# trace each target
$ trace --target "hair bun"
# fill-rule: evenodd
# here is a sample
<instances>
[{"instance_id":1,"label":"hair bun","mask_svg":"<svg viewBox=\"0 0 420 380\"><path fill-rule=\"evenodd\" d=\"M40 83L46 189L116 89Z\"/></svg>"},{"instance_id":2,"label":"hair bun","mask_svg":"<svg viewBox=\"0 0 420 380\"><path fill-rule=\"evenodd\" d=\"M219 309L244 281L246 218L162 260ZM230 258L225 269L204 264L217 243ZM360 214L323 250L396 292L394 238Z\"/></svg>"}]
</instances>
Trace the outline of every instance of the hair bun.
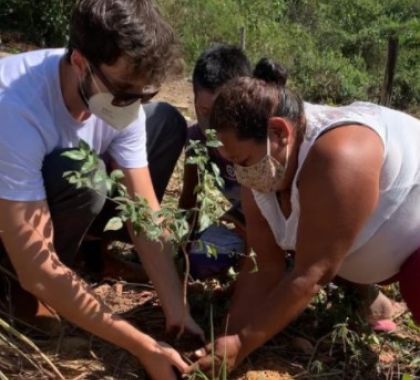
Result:
<instances>
[{"instance_id":1,"label":"hair bun","mask_svg":"<svg viewBox=\"0 0 420 380\"><path fill-rule=\"evenodd\" d=\"M263 80L266 82L275 84L279 86L285 86L287 81L288 76L288 72L286 68L280 64L277 63L267 58L261 58L255 67L253 74L255 78Z\"/></svg>"}]
</instances>

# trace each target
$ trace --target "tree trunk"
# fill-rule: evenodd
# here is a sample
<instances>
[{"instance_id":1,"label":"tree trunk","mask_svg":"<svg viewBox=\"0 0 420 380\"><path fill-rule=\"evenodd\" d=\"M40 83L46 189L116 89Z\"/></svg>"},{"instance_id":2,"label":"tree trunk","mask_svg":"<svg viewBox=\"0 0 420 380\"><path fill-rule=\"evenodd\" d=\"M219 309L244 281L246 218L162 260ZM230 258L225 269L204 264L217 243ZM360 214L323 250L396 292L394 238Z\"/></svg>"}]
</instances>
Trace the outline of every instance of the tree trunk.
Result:
<instances>
[{"instance_id":1,"label":"tree trunk","mask_svg":"<svg viewBox=\"0 0 420 380\"><path fill-rule=\"evenodd\" d=\"M383 85L380 102L381 104L386 106L390 105L392 94L392 90L395 73L396 63L397 63L399 40L397 35L391 35L388 40L388 53Z\"/></svg>"},{"instance_id":2,"label":"tree trunk","mask_svg":"<svg viewBox=\"0 0 420 380\"><path fill-rule=\"evenodd\" d=\"M240 46L243 51L247 50L246 49L246 29L245 27L241 27L240 32Z\"/></svg>"}]
</instances>

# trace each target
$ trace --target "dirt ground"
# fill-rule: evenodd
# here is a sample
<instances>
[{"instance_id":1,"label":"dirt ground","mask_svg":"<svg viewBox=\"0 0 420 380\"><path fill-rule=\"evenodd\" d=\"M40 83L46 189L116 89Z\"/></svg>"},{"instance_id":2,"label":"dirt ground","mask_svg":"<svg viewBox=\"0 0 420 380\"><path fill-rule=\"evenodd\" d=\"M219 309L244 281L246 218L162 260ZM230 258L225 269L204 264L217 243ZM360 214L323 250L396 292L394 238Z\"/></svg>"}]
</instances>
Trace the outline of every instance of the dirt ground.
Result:
<instances>
[{"instance_id":1,"label":"dirt ground","mask_svg":"<svg viewBox=\"0 0 420 380\"><path fill-rule=\"evenodd\" d=\"M418 374L408 379L420 379L418 363L420 350L420 341L419 330L413 330L405 325L406 318L399 318L401 328L390 337L377 337L378 341L372 341L368 347L365 343L352 341L351 335L346 335L336 341L333 337L334 320L337 316L329 315L324 311L320 314L312 308L288 328L252 355L228 379L238 380L340 379L344 380L357 379L369 380L382 379L401 379L401 375L406 372ZM128 353L82 331L63 321L61 332L58 337L50 338L24 326L19 325L15 326L34 342L55 367L55 371L40 355L19 340L9 336L8 344L0 335L0 370L10 379L32 379L113 380L148 379L137 361ZM169 342L187 356L191 354L191 347L187 341L173 342L164 333L164 317L153 289L149 284L131 283L109 279L98 283L92 283L95 293L114 311L157 339ZM189 287L189 298L193 315L208 333L210 304L213 308L213 318L216 334L220 332L222 316L225 312L230 291L216 282L211 281L204 283L192 283ZM308 368L310 363L330 367L328 371L318 373ZM19 352L9 345L11 340L19 348ZM363 336L367 332L362 330L357 333ZM407 354L411 357L408 365Z\"/></svg>"},{"instance_id":2,"label":"dirt ground","mask_svg":"<svg viewBox=\"0 0 420 380\"><path fill-rule=\"evenodd\" d=\"M181 78L170 80L164 83L161 90L156 97L157 100L165 101L173 105L179 109L187 118L190 121L194 120L195 116L194 107L194 100L192 86L192 82L190 78L186 77L181 77Z\"/></svg>"}]
</instances>

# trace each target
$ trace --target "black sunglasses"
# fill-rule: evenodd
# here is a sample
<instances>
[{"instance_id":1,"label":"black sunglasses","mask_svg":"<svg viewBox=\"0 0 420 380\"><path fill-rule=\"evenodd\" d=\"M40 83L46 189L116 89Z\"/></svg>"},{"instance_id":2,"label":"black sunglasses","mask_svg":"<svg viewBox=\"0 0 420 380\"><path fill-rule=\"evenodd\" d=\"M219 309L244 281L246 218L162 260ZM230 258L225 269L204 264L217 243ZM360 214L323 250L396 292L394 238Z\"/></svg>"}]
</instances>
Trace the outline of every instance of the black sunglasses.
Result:
<instances>
[{"instance_id":1,"label":"black sunglasses","mask_svg":"<svg viewBox=\"0 0 420 380\"><path fill-rule=\"evenodd\" d=\"M93 65L89 65L92 73L96 74L103 83L107 89L113 96L112 105L119 107L123 107L128 106L139 100L143 103L147 103L149 101L159 92L159 88L155 87L150 87L150 89L145 90L140 93L134 93L124 92L116 89L99 68Z\"/></svg>"}]
</instances>

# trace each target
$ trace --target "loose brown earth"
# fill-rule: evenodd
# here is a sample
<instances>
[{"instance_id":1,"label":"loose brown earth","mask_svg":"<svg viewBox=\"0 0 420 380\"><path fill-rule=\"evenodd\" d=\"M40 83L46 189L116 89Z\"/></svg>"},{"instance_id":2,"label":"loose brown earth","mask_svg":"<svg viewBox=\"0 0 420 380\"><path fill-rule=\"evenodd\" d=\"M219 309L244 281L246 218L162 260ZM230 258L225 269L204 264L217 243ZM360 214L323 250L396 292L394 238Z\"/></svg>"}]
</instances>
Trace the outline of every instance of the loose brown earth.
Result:
<instances>
[{"instance_id":1,"label":"loose brown earth","mask_svg":"<svg viewBox=\"0 0 420 380\"><path fill-rule=\"evenodd\" d=\"M188 120L192 120L195 118L194 105L194 100L192 88L192 83L190 78L185 77L174 80L169 80L163 85L161 90L156 97L156 99L168 102L176 107L186 116Z\"/></svg>"}]
</instances>

